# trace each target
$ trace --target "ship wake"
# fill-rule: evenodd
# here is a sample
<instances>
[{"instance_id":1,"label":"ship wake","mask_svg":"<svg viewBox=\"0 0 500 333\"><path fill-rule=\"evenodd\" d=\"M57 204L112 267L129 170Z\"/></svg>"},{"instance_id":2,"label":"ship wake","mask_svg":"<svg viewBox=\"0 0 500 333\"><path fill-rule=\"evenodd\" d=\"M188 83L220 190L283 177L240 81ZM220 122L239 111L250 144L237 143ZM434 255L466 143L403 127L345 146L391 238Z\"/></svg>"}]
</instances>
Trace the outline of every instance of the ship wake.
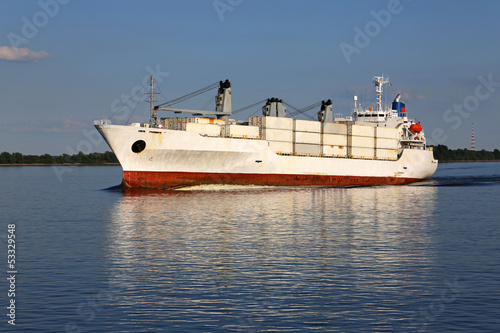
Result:
<instances>
[{"instance_id":1,"label":"ship wake","mask_svg":"<svg viewBox=\"0 0 500 333\"><path fill-rule=\"evenodd\" d=\"M492 175L491 176L485 175L486 176L460 177L438 177L430 179L427 181L419 183L424 186L452 187L475 186L483 186L500 185L500 176Z\"/></svg>"}]
</instances>

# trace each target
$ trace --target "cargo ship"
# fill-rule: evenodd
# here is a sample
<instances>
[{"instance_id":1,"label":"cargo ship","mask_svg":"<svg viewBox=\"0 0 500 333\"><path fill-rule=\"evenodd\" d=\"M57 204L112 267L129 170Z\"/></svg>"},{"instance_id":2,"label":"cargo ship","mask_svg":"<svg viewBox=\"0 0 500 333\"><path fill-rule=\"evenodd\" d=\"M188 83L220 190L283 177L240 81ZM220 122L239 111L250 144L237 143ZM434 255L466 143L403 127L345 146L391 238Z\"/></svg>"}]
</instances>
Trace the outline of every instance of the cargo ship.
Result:
<instances>
[{"instance_id":1,"label":"cargo ship","mask_svg":"<svg viewBox=\"0 0 500 333\"><path fill-rule=\"evenodd\" d=\"M149 123L130 123L126 125L112 125L109 119L95 121L94 125L116 155L123 169L122 187L161 189L174 189L206 184L327 187L344 186L393 185L415 182L431 176L436 170L438 161L433 158L432 148L427 147L425 135L420 123L408 118L404 103L399 93L390 106L382 103L383 86L390 81L382 75L373 78L376 96L376 106L368 108L361 106L354 95L352 115L345 117L333 117L332 100L318 102L317 120L293 119L287 111L288 104L277 98L272 98L262 101L262 116L251 116L245 120L232 120L231 97L231 85L228 80L219 82L199 90L195 93L217 88L214 111L184 109L174 108L175 104L194 94L189 94L162 104L154 105L154 76L150 81L151 90L149 94L150 112ZM192 116L159 118L158 111L187 114ZM294 108L299 115L304 110Z\"/></svg>"}]
</instances>

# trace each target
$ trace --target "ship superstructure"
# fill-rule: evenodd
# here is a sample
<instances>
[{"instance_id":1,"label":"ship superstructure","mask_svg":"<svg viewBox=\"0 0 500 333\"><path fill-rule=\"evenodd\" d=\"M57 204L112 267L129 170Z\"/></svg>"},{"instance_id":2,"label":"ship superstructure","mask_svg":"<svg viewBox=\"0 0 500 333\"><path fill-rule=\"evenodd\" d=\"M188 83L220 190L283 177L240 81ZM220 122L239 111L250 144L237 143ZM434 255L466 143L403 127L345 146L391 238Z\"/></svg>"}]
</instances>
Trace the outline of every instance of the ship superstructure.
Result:
<instances>
[{"instance_id":1,"label":"ship superstructure","mask_svg":"<svg viewBox=\"0 0 500 333\"><path fill-rule=\"evenodd\" d=\"M214 111L180 109L172 106L182 98L153 106L154 78L151 76L150 123L131 123L127 125L112 125L108 122L96 121L95 126L115 153L123 169L123 186L167 189L206 184L264 185L279 186L339 186L401 184L417 181L431 176L438 166L432 152L426 145L425 136L420 123L408 119L404 103L399 94L394 100L390 108L383 106L382 99L383 86L389 79L376 75L373 79L377 96L376 108L361 108L355 95L353 111L350 117L333 117L333 102L329 100L316 104L320 109L317 114L318 120L302 120L290 118L284 102L277 98L267 99L262 109L262 116L252 116L245 120L231 120L231 85L228 80L219 82ZM190 117L158 117L158 111L166 111L193 115ZM199 90L205 90L214 85Z\"/></svg>"}]
</instances>

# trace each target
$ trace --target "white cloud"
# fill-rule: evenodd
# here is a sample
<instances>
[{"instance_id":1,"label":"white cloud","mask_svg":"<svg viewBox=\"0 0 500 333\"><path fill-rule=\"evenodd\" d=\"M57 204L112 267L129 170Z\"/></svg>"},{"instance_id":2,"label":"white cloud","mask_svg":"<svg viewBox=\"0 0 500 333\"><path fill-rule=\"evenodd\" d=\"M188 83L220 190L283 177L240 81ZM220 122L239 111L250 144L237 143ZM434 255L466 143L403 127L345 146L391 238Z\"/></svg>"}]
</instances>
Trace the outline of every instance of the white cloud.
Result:
<instances>
[{"instance_id":1,"label":"white cloud","mask_svg":"<svg viewBox=\"0 0 500 333\"><path fill-rule=\"evenodd\" d=\"M6 122L0 124L0 130L11 133L33 133L38 135L42 132L47 133L76 133L80 132L84 129L92 129L93 120L89 119L78 121L65 118L52 118L50 119L27 119L22 121Z\"/></svg>"},{"instance_id":2,"label":"white cloud","mask_svg":"<svg viewBox=\"0 0 500 333\"><path fill-rule=\"evenodd\" d=\"M27 48L20 48L5 46L0 46L0 60L12 61L27 62L37 62L40 60L48 58L54 56L44 51L37 52L30 50Z\"/></svg>"}]
</instances>

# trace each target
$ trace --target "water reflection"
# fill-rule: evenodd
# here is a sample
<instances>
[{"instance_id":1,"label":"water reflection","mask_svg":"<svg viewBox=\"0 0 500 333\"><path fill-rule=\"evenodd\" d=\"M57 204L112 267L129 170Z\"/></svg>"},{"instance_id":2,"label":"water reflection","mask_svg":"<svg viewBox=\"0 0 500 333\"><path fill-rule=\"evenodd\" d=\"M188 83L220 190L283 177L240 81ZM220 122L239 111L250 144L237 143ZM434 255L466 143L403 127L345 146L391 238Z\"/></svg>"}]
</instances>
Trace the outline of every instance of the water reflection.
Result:
<instances>
[{"instance_id":1,"label":"water reflection","mask_svg":"<svg viewBox=\"0 0 500 333\"><path fill-rule=\"evenodd\" d=\"M423 279L433 260L433 215L436 205L437 187L412 185L353 188L292 189L260 188L203 188L196 191L134 191L125 193L110 211L105 254L111 277L125 270L130 278L127 283L122 281L122 304L144 307L144 311L154 313L156 321L179 327L187 323L197 322L202 329L281 329L304 328L304 321L312 328L353 326L353 319L373 321L393 317L394 322L381 322L382 326L392 326L411 315L400 308L408 303L417 290L409 281L417 283Z\"/></svg>"}]
</instances>

